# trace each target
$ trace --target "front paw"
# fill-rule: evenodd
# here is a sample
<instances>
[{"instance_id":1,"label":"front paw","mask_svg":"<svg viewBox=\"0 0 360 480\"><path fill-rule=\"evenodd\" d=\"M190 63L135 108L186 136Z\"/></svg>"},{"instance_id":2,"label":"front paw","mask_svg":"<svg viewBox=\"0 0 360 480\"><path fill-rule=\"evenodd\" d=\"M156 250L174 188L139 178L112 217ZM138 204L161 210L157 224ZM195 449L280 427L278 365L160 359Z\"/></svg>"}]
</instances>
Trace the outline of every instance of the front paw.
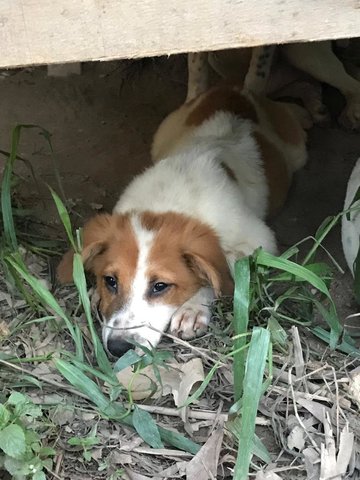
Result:
<instances>
[{"instance_id":1,"label":"front paw","mask_svg":"<svg viewBox=\"0 0 360 480\"><path fill-rule=\"evenodd\" d=\"M347 104L345 108L341 114L339 118L339 123L345 128L351 130L360 130L360 99L358 96L351 98L347 98Z\"/></svg>"},{"instance_id":2,"label":"front paw","mask_svg":"<svg viewBox=\"0 0 360 480\"><path fill-rule=\"evenodd\" d=\"M210 321L210 310L207 306L201 305L192 305L186 303L176 311L172 317L170 327L170 332L174 335L186 340L203 335L206 331Z\"/></svg>"}]
</instances>

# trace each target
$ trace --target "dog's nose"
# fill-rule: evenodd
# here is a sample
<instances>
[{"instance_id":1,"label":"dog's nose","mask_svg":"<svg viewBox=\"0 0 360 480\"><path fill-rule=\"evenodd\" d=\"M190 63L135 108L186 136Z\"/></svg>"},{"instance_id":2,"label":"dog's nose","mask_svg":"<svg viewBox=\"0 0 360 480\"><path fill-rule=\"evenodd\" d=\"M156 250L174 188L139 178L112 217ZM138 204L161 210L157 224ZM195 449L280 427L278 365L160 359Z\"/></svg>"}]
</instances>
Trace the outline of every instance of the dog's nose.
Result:
<instances>
[{"instance_id":1,"label":"dog's nose","mask_svg":"<svg viewBox=\"0 0 360 480\"><path fill-rule=\"evenodd\" d=\"M115 357L119 358L129 350L135 347L134 346L134 345L124 340L122 340L118 338L109 338L107 342L107 348L111 355Z\"/></svg>"}]
</instances>

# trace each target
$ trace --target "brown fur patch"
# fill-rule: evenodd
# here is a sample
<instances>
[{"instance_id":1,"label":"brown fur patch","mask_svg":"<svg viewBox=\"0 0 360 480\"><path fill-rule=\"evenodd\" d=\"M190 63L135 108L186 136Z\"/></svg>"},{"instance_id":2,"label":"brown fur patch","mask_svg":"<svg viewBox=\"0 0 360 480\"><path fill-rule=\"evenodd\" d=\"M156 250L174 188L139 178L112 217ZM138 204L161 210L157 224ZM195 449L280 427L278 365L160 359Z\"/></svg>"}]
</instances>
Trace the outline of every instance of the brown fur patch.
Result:
<instances>
[{"instance_id":1,"label":"brown fur patch","mask_svg":"<svg viewBox=\"0 0 360 480\"><path fill-rule=\"evenodd\" d=\"M266 177L269 188L269 213L270 215L274 214L282 207L285 202L290 185L290 180L286 165L286 161L281 151L269 140L260 132L255 132L254 136L259 147L263 162Z\"/></svg>"},{"instance_id":2,"label":"brown fur patch","mask_svg":"<svg viewBox=\"0 0 360 480\"><path fill-rule=\"evenodd\" d=\"M286 107L286 105L268 99L264 97L258 99L259 104L266 115L274 130L281 140L282 140L286 143L293 145L300 145L304 140L304 133L302 128L298 121Z\"/></svg>"},{"instance_id":3,"label":"brown fur patch","mask_svg":"<svg viewBox=\"0 0 360 480\"><path fill-rule=\"evenodd\" d=\"M102 313L108 316L125 302L130 292L131 286L135 273L138 255L138 248L129 215L97 215L84 225L83 236L83 259L86 269L96 274L97 288L100 298L100 309ZM72 278L72 264L73 252L71 251L65 254L58 268L58 277L64 278L66 272L68 280ZM105 283L104 276L116 277L118 284L118 289L117 293L110 292Z\"/></svg>"},{"instance_id":4,"label":"brown fur patch","mask_svg":"<svg viewBox=\"0 0 360 480\"><path fill-rule=\"evenodd\" d=\"M258 119L256 111L251 101L233 87L228 87L217 87L211 90L202 97L197 105L189 114L186 120L186 125L191 126L197 126L201 124L206 120L212 117L216 112L223 111L233 113L240 116L242 118L251 120L257 124Z\"/></svg>"},{"instance_id":5,"label":"brown fur patch","mask_svg":"<svg viewBox=\"0 0 360 480\"><path fill-rule=\"evenodd\" d=\"M218 238L211 228L192 218L179 214L171 212L163 214L155 214L147 212L142 215L142 221L153 225L157 231L149 256L148 278L153 282L162 281L173 285L166 293L158 298L154 297L153 302L159 301L174 305L181 305L187 300L192 297L201 286L211 285L218 294L223 293L227 294L231 292L233 287L225 256L221 248Z\"/></svg>"}]
</instances>

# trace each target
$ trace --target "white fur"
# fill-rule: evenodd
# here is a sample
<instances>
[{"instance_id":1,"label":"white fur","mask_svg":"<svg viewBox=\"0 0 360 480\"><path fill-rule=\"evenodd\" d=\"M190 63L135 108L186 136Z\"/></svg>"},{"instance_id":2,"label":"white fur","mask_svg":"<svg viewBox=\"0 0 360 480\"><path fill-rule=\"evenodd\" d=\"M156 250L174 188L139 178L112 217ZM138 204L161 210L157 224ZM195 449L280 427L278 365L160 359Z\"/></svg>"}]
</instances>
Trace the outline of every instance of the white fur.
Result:
<instances>
[{"instance_id":1,"label":"white fur","mask_svg":"<svg viewBox=\"0 0 360 480\"><path fill-rule=\"evenodd\" d=\"M230 113L220 112L196 129L184 146L177 153L162 160L134 179L125 191L114 208L114 213L125 213L130 211L175 212L191 216L213 228L218 235L223 249L231 265L240 256L251 254L259 245L271 252L276 252L276 243L273 233L263 220L266 213L268 190L257 145L252 136L253 130L252 122L242 120ZM234 172L238 180L237 184L227 176L221 166L222 162L227 164Z\"/></svg>"},{"instance_id":2,"label":"white fur","mask_svg":"<svg viewBox=\"0 0 360 480\"><path fill-rule=\"evenodd\" d=\"M133 330L124 335L144 344L156 345L171 321L171 332L181 333L184 338L190 338L205 330L210 320L209 306L214 298L213 288L202 288L190 299L181 306L172 306L160 303L152 304L146 298L149 280L146 276L148 253L155 239L153 232L143 229L136 212L148 211L162 213L172 211L190 216L212 227L217 234L231 270L239 257L250 254L259 246L271 252L277 251L273 233L264 221L269 193L257 145L253 137L254 127L250 121L240 119L231 113L219 112L195 130L173 156L165 158L135 178L125 191L114 208L114 213L132 213L132 224L139 250L138 262L129 301L121 310L113 314L104 330L105 345L111 334L121 338L123 330ZM222 164L228 165L236 175L237 183L226 174Z\"/></svg>"},{"instance_id":3,"label":"white fur","mask_svg":"<svg viewBox=\"0 0 360 480\"><path fill-rule=\"evenodd\" d=\"M139 252L136 270L131 289L129 301L119 311L115 312L107 322L103 329L103 339L105 346L110 337L123 337L125 332L125 337L132 338L140 344L151 346L156 346L161 337L161 333L167 329L170 319L177 307L159 303L153 304L148 302L146 296L149 285L149 279L146 274L148 263L147 264L148 255L154 240L154 233L142 227L137 215L133 215L131 222L135 235ZM155 327L159 331L154 330Z\"/></svg>"},{"instance_id":4,"label":"white fur","mask_svg":"<svg viewBox=\"0 0 360 480\"><path fill-rule=\"evenodd\" d=\"M170 330L172 334L181 334L183 339L192 338L194 334L198 335L204 332L209 324L211 315L210 306L215 297L213 289L210 287L201 287L196 294L176 310L171 319Z\"/></svg>"}]
</instances>

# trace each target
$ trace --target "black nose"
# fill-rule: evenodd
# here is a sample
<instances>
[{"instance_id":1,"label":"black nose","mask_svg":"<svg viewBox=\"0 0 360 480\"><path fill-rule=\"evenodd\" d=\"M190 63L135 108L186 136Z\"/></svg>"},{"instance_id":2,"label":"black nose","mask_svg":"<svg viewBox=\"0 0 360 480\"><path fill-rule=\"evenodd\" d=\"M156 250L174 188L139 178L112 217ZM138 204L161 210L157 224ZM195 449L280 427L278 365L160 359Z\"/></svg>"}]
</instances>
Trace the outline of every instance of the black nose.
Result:
<instances>
[{"instance_id":1,"label":"black nose","mask_svg":"<svg viewBox=\"0 0 360 480\"><path fill-rule=\"evenodd\" d=\"M124 340L117 338L109 338L107 342L107 348L111 355L118 358L120 357L129 350L135 347L134 346L134 345Z\"/></svg>"}]
</instances>

